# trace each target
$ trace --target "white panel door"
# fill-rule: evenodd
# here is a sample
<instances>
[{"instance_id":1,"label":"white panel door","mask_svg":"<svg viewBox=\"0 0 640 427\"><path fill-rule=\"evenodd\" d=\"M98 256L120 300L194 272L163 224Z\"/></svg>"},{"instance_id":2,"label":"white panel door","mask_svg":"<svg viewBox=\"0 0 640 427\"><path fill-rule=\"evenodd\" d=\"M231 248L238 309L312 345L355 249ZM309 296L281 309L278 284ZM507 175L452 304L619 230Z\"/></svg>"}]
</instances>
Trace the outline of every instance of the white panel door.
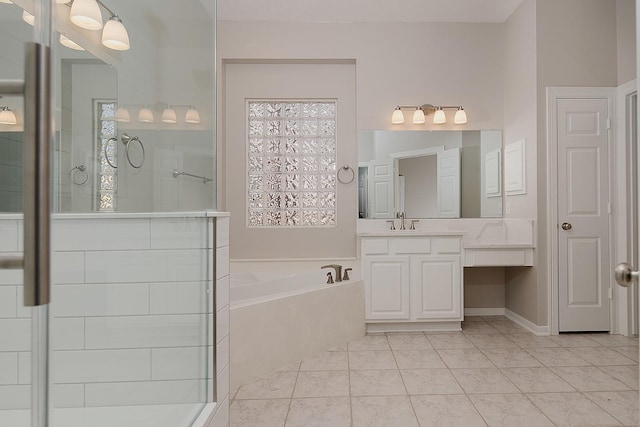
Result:
<instances>
[{"instance_id":1,"label":"white panel door","mask_svg":"<svg viewBox=\"0 0 640 427\"><path fill-rule=\"evenodd\" d=\"M437 152L437 189L438 211L438 217L443 218L460 218L460 149L457 148L448 150Z\"/></svg>"},{"instance_id":2,"label":"white panel door","mask_svg":"<svg viewBox=\"0 0 640 427\"><path fill-rule=\"evenodd\" d=\"M392 160L388 159L382 160L372 160L369 165L369 169L368 173L369 179L369 212L371 218L395 218L394 191L393 166Z\"/></svg>"},{"instance_id":3,"label":"white panel door","mask_svg":"<svg viewBox=\"0 0 640 427\"><path fill-rule=\"evenodd\" d=\"M559 289L559 331L608 331L610 327L609 277L611 273L609 258L609 155L607 122L608 118L608 101L604 99L559 99L558 104L558 241Z\"/></svg>"},{"instance_id":4,"label":"white panel door","mask_svg":"<svg viewBox=\"0 0 640 427\"><path fill-rule=\"evenodd\" d=\"M462 319L461 279L460 274L460 260L456 257L413 256L411 261L412 265L412 319L418 320L427 319Z\"/></svg>"},{"instance_id":5,"label":"white panel door","mask_svg":"<svg viewBox=\"0 0 640 427\"><path fill-rule=\"evenodd\" d=\"M408 320L410 316L409 271L409 256L403 256L397 257L389 256L365 257L364 262L364 276L366 287L365 316L366 320Z\"/></svg>"}]
</instances>

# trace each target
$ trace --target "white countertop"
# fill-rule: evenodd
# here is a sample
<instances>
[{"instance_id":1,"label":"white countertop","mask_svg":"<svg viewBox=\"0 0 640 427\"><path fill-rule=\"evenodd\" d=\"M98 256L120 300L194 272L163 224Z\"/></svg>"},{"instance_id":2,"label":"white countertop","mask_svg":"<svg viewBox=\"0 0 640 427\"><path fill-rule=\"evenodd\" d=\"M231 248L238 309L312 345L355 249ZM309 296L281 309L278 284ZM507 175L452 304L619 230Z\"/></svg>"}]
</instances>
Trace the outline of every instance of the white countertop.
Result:
<instances>
[{"instance_id":1,"label":"white countertop","mask_svg":"<svg viewBox=\"0 0 640 427\"><path fill-rule=\"evenodd\" d=\"M383 230L378 231L373 231L358 233L358 237L417 237L440 236L463 236L466 232L459 231L437 230L433 231L423 230Z\"/></svg>"},{"instance_id":2,"label":"white countertop","mask_svg":"<svg viewBox=\"0 0 640 427\"><path fill-rule=\"evenodd\" d=\"M463 246L466 249L522 249L535 248L535 245L528 243L511 242L497 241L473 241L475 242L464 243Z\"/></svg>"}]
</instances>

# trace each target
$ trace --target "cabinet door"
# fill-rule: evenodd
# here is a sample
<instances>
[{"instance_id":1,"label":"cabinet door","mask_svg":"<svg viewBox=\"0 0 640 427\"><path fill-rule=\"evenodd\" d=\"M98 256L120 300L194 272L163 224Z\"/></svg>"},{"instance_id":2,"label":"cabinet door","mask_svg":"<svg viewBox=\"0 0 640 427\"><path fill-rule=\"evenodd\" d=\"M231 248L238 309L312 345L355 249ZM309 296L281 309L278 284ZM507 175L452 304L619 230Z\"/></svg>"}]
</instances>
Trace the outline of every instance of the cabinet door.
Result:
<instances>
[{"instance_id":1,"label":"cabinet door","mask_svg":"<svg viewBox=\"0 0 640 427\"><path fill-rule=\"evenodd\" d=\"M403 256L396 257L390 256L371 256L364 258L365 298L365 316L367 320L382 320L403 319L407 321L410 317L409 305L410 300L409 289L409 256Z\"/></svg>"},{"instance_id":2,"label":"cabinet door","mask_svg":"<svg viewBox=\"0 0 640 427\"><path fill-rule=\"evenodd\" d=\"M411 284L412 292L412 320L433 319L461 319L462 307L462 290L460 261L459 257L413 256L412 261L412 280Z\"/></svg>"}]
</instances>

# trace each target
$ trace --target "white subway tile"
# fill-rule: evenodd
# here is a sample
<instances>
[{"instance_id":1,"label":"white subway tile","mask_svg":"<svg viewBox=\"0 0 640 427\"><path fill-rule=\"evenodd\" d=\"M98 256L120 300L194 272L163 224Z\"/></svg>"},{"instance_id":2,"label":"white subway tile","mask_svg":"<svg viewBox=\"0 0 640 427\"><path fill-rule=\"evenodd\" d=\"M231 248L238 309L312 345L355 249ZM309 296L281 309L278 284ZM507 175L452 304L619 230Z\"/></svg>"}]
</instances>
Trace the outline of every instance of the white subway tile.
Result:
<instances>
[{"instance_id":1,"label":"white subway tile","mask_svg":"<svg viewBox=\"0 0 640 427\"><path fill-rule=\"evenodd\" d=\"M216 372L218 376L229 363L229 336L226 336L221 342L216 345Z\"/></svg>"},{"instance_id":2,"label":"white subway tile","mask_svg":"<svg viewBox=\"0 0 640 427\"><path fill-rule=\"evenodd\" d=\"M18 252L18 220L0 220L0 252Z\"/></svg>"},{"instance_id":3,"label":"white subway tile","mask_svg":"<svg viewBox=\"0 0 640 427\"><path fill-rule=\"evenodd\" d=\"M230 301L230 276L227 275L221 279L218 279L216 283L216 304L218 309L227 305L229 305Z\"/></svg>"},{"instance_id":4,"label":"white subway tile","mask_svg":"<svg viewBox=\"0 0 640 427\"><path fill-rule=\"evenodd\" d=\"M215 246L215 233L216 235L215 228L215 219L213 218L209 218L208 240L207 248L214 248Z\"/></svg>"},{"instance_id":5,"label":"white subway tile","mask_svg":"<svg viewBox=\"0 0 640 427\"><path fill-rule=\"evenodd\" d=\"M54 383L84 383L114 381L142 381L150 379L151 367L150 350L146 349L138 350L110 350L78 351L53 351L53 367L52 371Z\"/></svg>"},{"instance_id":6,"label":"white subway tile","mask_svg":"<svg viewBox=\"0 0 640 427\"><path fill-rule=\"evenodd\" d=\"M84 406L84 384L54 384L52 387L52 399L54 408L80 408Z\"/></svg>"},{"instance_id":7,"label":"white subway tile","mask_svg":"<svg viewBox=\"0 0 640 427\"><path fill-rule=\"evenodd\" d=\"M0 319L0 351L30 351L31 345L31 323L30 319Z\"/></svg>"},{"instance_id":8,"label":"white subway tile","mask_svg":"<svg viewBox=\"0 0 640 427\"><path fill-rule=\"evenodd\" d=\"M0 354L0 385L7 385L18 384L18 352L4 352Z\"/></svg>"},{"instance_id":9,"label":"white subway tile","mask_svg":"<svg viewBox=\"0 0 640 427\"><path fill-rule=\"evenodd\" d=\"M216 316L216 336L218 343L225 337L229 334L230 318L230 314L229 305L219 310Z\"/></svg>"},{"instance_id":10,"label":"white subway tile","mask_svg":"<svg viewBox=\"0 0 640 427\"><path fill-rule=\"evenodd\" d=\"M52 233L52 244L54 251L116 250L149 249L150 242L149 219L98 219L92 218L90 219L56 220L53 222Z\"/></svg>"},{"instance_id":11,"label":"white subway tile","mask_svg":"<svg viewBox=\"0 0 640 427\"><path fill-rule=\"evenodd\" d=\"M31 384L31 352L20 352L18 355L18 384Z\"/></svg>"},{"instance_id":12,"label":"white subway tile","mask_svg":"<svg viewBox=\"0 0 640 427\"><path fill-rule=\"evenodd\" d=\"M3 269L0 269L0 286L9 286L22 285L23 281L23 271L16 269L7 270Z\"/></svg>"},{"instance_id":13,"label":"white subway tile","mask_svg":"<svg viewBox=\"0 0 640 427\"><path fill-rule=\"evenodd\" d=\"M55 284L75 284L84 283L85 277L85 252L53 252L51 261L52 266L52 282Z\"/></svg>"},{"instance_id":14,"label":"white subway tile","mask_svg":"<svg viewBox=\"0 0 640 427\"><path fill-rule=\"evenodd\" d=\"M53 287L52 294L54 301L52 305L52 313L54 317L67 316L100 316L123 315L144 315L149 313L149 284L104 284L82 285L58 285Z\"/></svg>"},{"instance_id":15,"label":"white subway tile","mask_svg":"<svg viewBox=\"0 0 640 427\"><path fill-rule=\"evenodd\" d=\"M204 379L207 371L207 347L192 347L188 348L158 349L152 349L152 380L175 380Z\"/></svg>"},{"instance_id":16,"label":"white subway tile","mask_svg":"<svg viewBox=\"0 0 640 427\"><path fill-rule=\"evenodd\" d=\"M0 410L19 409L30 409L31 405L31 385L9 385L7 386L0 386Z\"/></svg>"},{"instance_id":17,"label":"white subway tile","mask_svg":"<svg viewBox=\"0 0 640 427\"><path fill-rule=\"evenodd\" d=\"M150 314L180 314L205 313L208 294L205 282L184 282L182 283L154 283L150 285Z\"/></svg>"},{"instance_id":18,"label":"white subway tile","mask_svg":"<svg viewBox=\"0 0 640 427\"><path fill-rule=\"evenodd\" d=\"M53 318L51 323L52 337L51 343L54 350L75 350L84 348L84 318Z\"/></svg>"},{"instance_id":19,"label":"white subway tile","mask_svg":"<svg viewBox=\"0 0 640 427\"><path fill-rule=\"evenodd\" d=\"M207 238L207 226L206 219L202 218L185 218L157 219L151 219L151 249L185 249L206 248Z\"/></svg>"},{"instance_id":20,"label":"white subway tile","mask_svg":"<svg viewBox=\"0 0 640 427\"><path fill-rule=\"evenodd\" d=\"M229 217L223 218L216 218L216 247L229 246Z\"/></svg>"},{"instance_id":21,"label":"white subway tile","mask_svg":"<svg viewBox=\"0 0 640 427\"><path fill-rule=\"evenodd\" d=\"M86 348L91 349L124 348L175 347L190 347L206 345L206 315L166 315L164 316L147 316L107 317L86 318L85 322L86 332Z\"/></svg>"},{"instance_id":22,"label":"white subway tile","mask_svg":"<svg viewBox=\"0 0 640 427\"><path fill-rule=\"evenodd\" d=\"M229 248L227 245L226 247L216 248L216 279L220 279L228 275L229 275Z\"/></svg>"},{"instance_id":23,"label":"white subway tile","mask_svg":"<svg viewBox=\"0 0 640 427\"><path fill-rule=\"evenodd\" d=\"M31 318L33 309L33 307L24 306L24 289L22 285L17 287L16 298L16 318Z\"/></svg>"},{"instance_id":24,"label":"white subway tile","mask_svg":"<svg viewBox=\"0 0 640 427\"><path fill-rule=\"evenodd\" d=\"M0 286L0 318L15 318L17 315L17 286Z\"/></svg>"},{"instance_id":25,"label":"white subway tile","mask_svg":"<svg viewBox=\"0 0 640 427\"><path fill-rule=\"evenodd\" d=\"M184 381L165 381L133 382L85 384L85 403L87 407L104 406L139 405L164 404L191 403L205 402L206 394L206 382L202 380L188 380Z\"/></svg>"},{"instance_id":26,"label":"white subway tile","mask_svg":"<svg viewBox=\"0 0 640 427\"><path fill-rule=\"evenodd\" d=\"M153 251L112 251L86 252L86 283L118 283L196 281L206 278L206 250L155 250Z\"/></svg>"}]
</instances>

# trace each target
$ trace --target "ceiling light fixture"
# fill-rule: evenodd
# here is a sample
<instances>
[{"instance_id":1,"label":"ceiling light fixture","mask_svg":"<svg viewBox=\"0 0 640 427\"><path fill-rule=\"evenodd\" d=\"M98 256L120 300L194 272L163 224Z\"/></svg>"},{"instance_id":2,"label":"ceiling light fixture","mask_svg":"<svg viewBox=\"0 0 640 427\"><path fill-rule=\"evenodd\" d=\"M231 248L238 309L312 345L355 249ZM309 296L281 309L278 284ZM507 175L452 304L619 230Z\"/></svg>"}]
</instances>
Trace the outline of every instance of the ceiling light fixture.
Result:
<instances>
[{"instance_id":1,"label":"ceiling light fixture","mask_svg":"<svg viewBox=\"0 0 640 427\"><path fill-rule=\"evenodd\" d=\"M404 124L404 117L402 109L414 109L412 124L424 124L426 120L425 116L429 115L432 111L434 113L432 121L433 124L445 124L447 120L444 109L457 109L454 119L455 124L467 124L467 118L466 113L462 106L435 106L431 104L423 104L416 106L397 106L394 110L392 117L392 124Z\"/></svg>"},{"instance_id":2,"label":"ceiling light fixture","mask_svg":"<svg viewBox=\"0 0 640 427\"><path fill-rule=\"evenodd\" d=\"M17 123L17 119L13 111L7 107L5 105L4 107L0 107L0 124L9 125L16 125Z\"/></svg>"}]
</instances>

